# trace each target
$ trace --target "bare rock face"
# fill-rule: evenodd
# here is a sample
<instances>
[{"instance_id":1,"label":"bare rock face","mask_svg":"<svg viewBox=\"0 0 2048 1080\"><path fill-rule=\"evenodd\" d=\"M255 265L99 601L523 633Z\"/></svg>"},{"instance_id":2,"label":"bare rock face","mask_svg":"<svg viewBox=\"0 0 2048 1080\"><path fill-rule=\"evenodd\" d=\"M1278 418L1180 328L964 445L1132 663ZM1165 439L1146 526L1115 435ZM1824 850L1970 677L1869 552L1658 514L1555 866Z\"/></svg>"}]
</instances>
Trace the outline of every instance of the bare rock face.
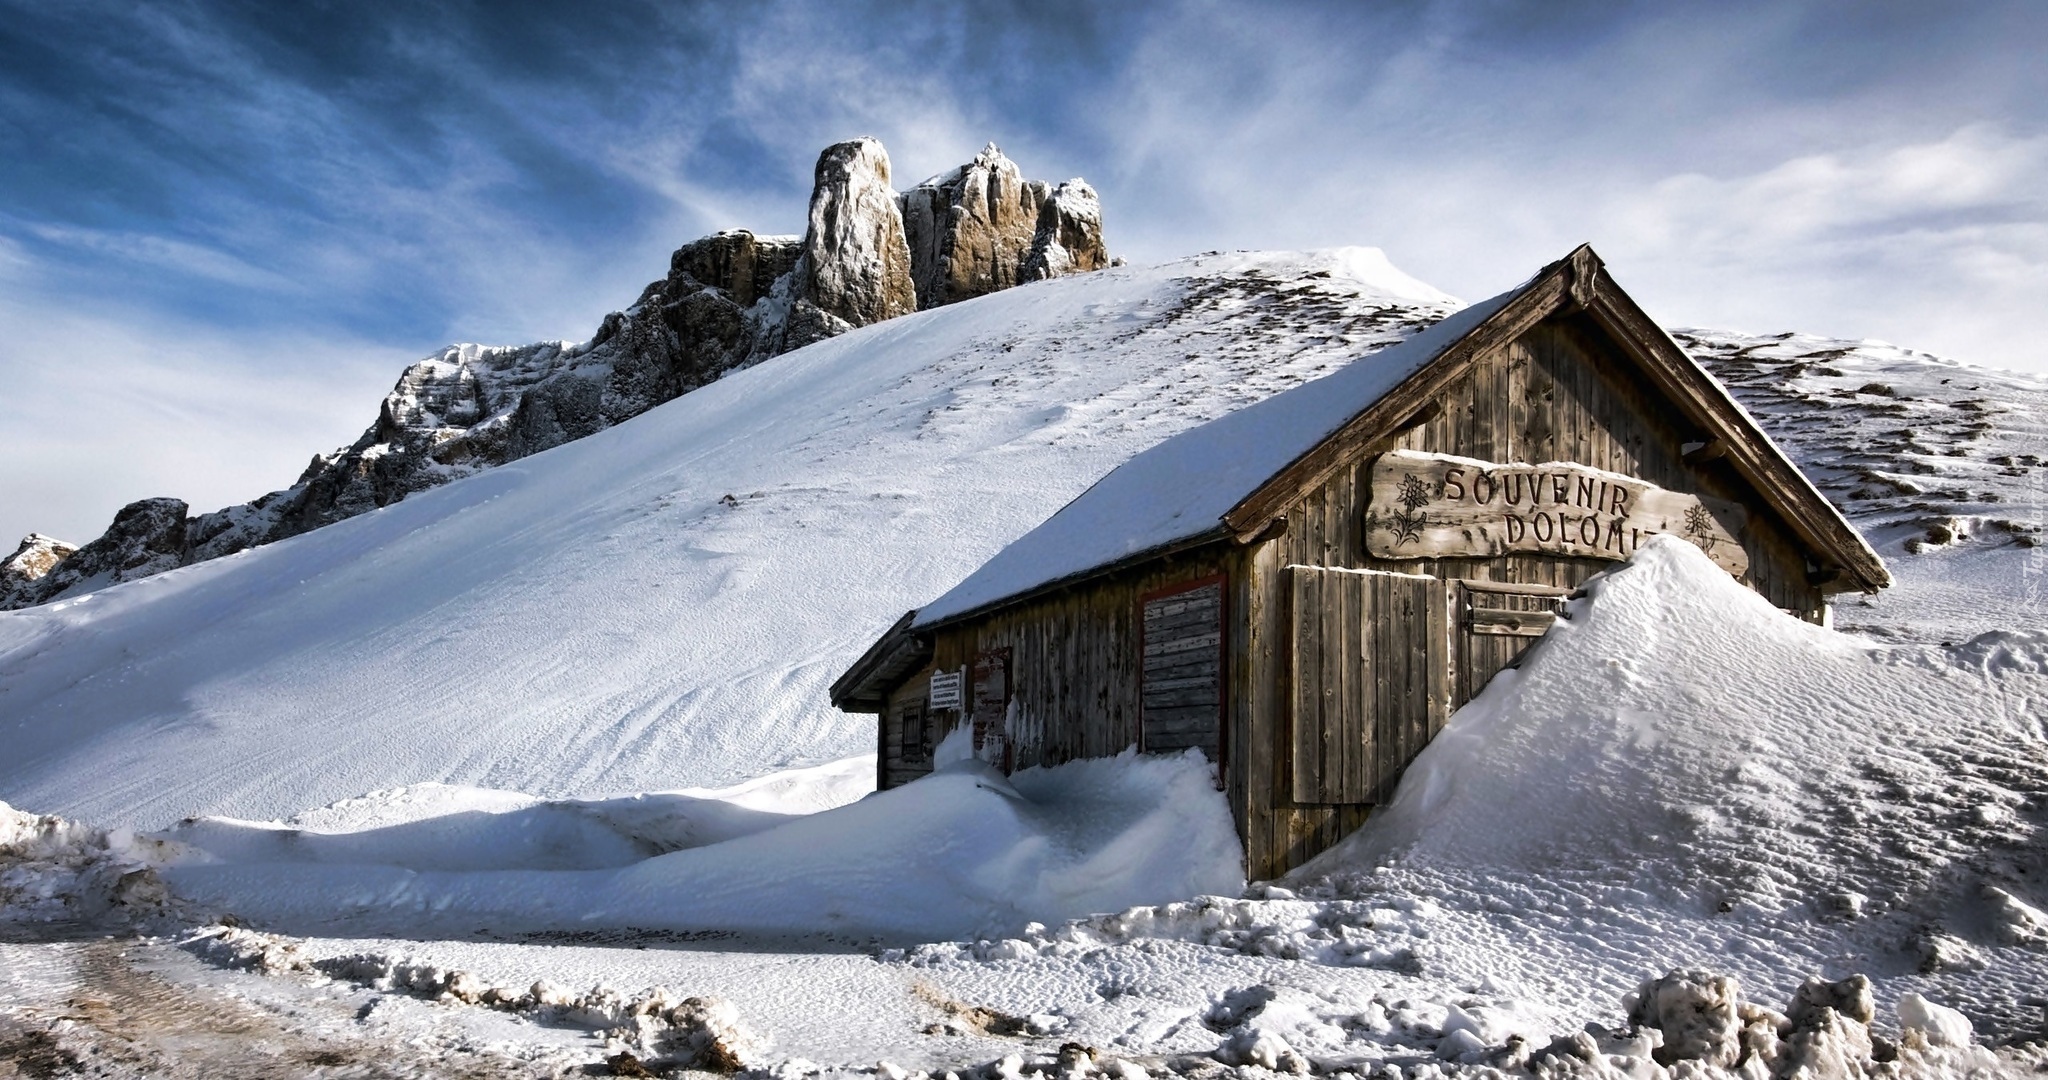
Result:
<instances>
[{"instance_id":1,"label":"bare rock face","mask_svg":"<svg viewBox=\"0 0 2048 1080\"><path fill-rule=\"evenodd\" d=\"M146 577L186 564L189 560L187 504L174 498L153 498L136 501L120 509L106 533L63 558L28 588L32 595L21 606L44 602L76 586L96 587Z\"/></svg>"},{"instance_id":2,"label":"bare rock face","mask_svg":"<svg viewBox=\"0 0 2048 1080\"><path fill-rule=\"evenodd\" d=\"M890 187L890 161L880 142L867 137L828 147L818 158L807 233L799 238L728 229L677 248L665 277L649 284L630 308L609 314L588 343L546 342L514 347L453 345L406 368L381 404L375 422L352 444L315 457L291 487L186 521L185 503L148 499L125 508L105 536L68 556L22 551L0 567L0 611L269 543L391 504L419 491L595 433L749 365L806 344L924 307L961 300L1029 280L1025 263L1045 264L1038 277L1101 265L1099 204L1078 180L1053 189L1023 176L992 144L969 163L900 198ZM1071 208L1047 216L1064 191ZM1066 245L1050 256L1041 251L1049 242ZM914 208L907 235L904 208Z\"/></svg>"},{"instance_id":3,"label":"bare rock face","mask_svg":"<svg viewBox=\"0 0 2048 1080\"><path fill-rule=\"evenodd\" d=\"M850 328L867 325L917 310L918 305L901 213L890 180L890 162L882 145L871 137L828 146L817 162L802 255L797 266L797 299ZM816 329L837 325L826 319L789 336L808 343Z\"/></svg>"},{"instance_id":4,"label":"bare rock face","mask_svg":"<svg viewBox=\"0 0 2048 1080\"><path fill-rule=\"evenodd\" d=\"M919 309L930 308L1018 285L1039 226L1041 207L1051 191L1044 182L1024 179L1017 165L990 142L969 164L928 180L900 196Z\"/></svg>"},{"instance_id":5,"label":"bare rock face","mask_svg":"<svg viewBox=\"0 0 2048 1080\"><path fill-rule=\"evenodd\" d=\"M60 563L77 550L77 546L37 533L31 533L22 540L14 553L0 563L0 609L22 606L35 591L40 581Z\"/></svg>"},{"instance_id":6,"label":"bare rock face","mask_svg":"<svg viewBox=\"0 0 2048 1080\"><path fill-rule=\"evenodd\" d=\"M1101 205L1096 192L1083 179L1075 178L1060 184L1041 205L1030 252L1019 280L1032 281L1101 269L1111 264L1103 238Z\"/></svg>"}]
</instances>

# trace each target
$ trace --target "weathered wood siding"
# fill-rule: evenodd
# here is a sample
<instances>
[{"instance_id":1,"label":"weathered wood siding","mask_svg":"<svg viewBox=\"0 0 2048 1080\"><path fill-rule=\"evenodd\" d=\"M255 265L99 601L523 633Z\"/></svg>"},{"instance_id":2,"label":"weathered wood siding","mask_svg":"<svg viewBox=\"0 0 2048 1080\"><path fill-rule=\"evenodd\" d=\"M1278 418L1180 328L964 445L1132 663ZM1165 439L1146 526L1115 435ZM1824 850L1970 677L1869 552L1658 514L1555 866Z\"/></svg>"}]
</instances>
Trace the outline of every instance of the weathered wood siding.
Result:
<instances>
[{"instance_id":1,"label":"weathered wood siding","mask_svg":"<svg viewBox=\"0 0 2048 1080\"><path fill-rule=\"evenodd\" d=\"M1543 585L1458 581L1447 583L1452 620L1450 679L1452 683L1450 705L1453 711L1476 696L1494 674L1513 663L1557 620L1566 592Z\"/></svg>"},{"instance_id":2,"label":"weathered wood siding","mask_svg":"<svg viewBox=\"0 0 2048 1080\"><path fill-rule=\"evenodd\" d=\"M1185 724L1168 725L1156 747L1143 743L1141 608L1145 598L1173 587L1220 575L1227 590L1233 554L1210 552L1169 559L1123 575L1102 578L938 631L934 640L934 663L940 670L974 666L978 657L1008 649L1010 698L1005 723L1011 768L1056 764L1080 758L1113 755L1129 747L1174 751L1191 744L1196 733Z\"/></svg>"},{"instance_id":3,"label":"weathered wood siding","mask_svg":"<svg viewBox=\"0 0 2048 1080\"><path fill-rule=\"evenodd\" d=\"M1220 737L1224 721L1226 614L1225 579L1220 575L1173 587L1141 598L1140 741L1146 752L1174 752L1190 748L1199 748L1220 764Z\"/></svg>"},{"instance_id":4,"label":"weathered wood siding","mask_svg":"<svg viewBox=\"0 0 2048 1080\"><path fill-rule=\"evenodd\" d=\"M1441 727L1450 710L1447 616L1449 591L1436 579L1402 574L1300 566L1286 567L1292 635L1289 643L1292 733L1289 761L1291 798L1298 803L1380 803L1390 796L1401 769Z\"/></svg>"},{"instance_id":5,"label":"weathered wood siding","mask_svg":"<svg viewBox=\"0 0 2048 1080\"><path fill-rule=\"evenodd\" d=\"M1577 318L1556 318L1538 325L1506 348L1479 357L1470 375L1453 386L1436 418L1384 442L1324 486L1322 514L1356 514L1370 497L1370 463L1378 451L1400 448L1507 462L1571 461L1633 476L1668 490L1706 495L1741 504L1752 512L1743 537L1750 568L1743 581L1779 607L1819 622L1824 606L1820 591L1807 582L1805 556L1759 495L1725 460L1689 465L1683 461L1685 445L1702 436L1656 393L1602 334ZM1327 562L1323 565L1373 565L1447 577L1524 582L1572 588L1611 564L1596 560L1531 554L1488 559L1418 560L1399 563ZM1353 521L1342 532L1323 531L1322 546L1333 558L1364 558Z\"/></svg>"},{"instance_id":6,"label":"weathered wood siding","mask_svg":"<svg viewBox=\"0 0 2048 1080\"><path fill-rule=\"evenodd\" d=\"M1267 879L1299 865L1363 823L1369 804L1297 799L1290 767L1295 689L1289 682L1295 633L1288 565L1388 570L1451 579L1533 584L1570 591L1615 562L1542 553L1390 561L1373 558L1366 549L1365 520L1371 493L1371 465L1379 453L1398 448L1508 462L1571 461L1629 475L1667 489L1721 498L1751 510L1742 541L1750 563L1743 582L1788 611L1817 622L1825 612L1821 593L1807 581L1805 556L1759 495L1724 462L1684 463L1684 448L1701 435L1658 395L1601 334L1579 316L1547 320L1508 345L1481 355L1441 402L1441 411L1418 426L1382 439L1286 511L1287 532L1252 549L1235 587L1244 629L1230 727L1233 799L1246 840L1248 876ZM1502 635L1499 643L1456 644L1470 671L1453 690L1453 704L1463 701L1534 638Z\"/></svg>"},{"instance_id":7,"label":"weathered wood siding","mask_svg":"<svg viewBox=\"0 0 2048 1080\"><path fill-rule=\"evenodd\" d=\"M927 710L926 699L932 668L928 667L917 672L893 690L883 711L877 719L880 735L877 788L889 789L931 772L930 747L936 747L940 717Z\"/></svg>"}]
</instances>

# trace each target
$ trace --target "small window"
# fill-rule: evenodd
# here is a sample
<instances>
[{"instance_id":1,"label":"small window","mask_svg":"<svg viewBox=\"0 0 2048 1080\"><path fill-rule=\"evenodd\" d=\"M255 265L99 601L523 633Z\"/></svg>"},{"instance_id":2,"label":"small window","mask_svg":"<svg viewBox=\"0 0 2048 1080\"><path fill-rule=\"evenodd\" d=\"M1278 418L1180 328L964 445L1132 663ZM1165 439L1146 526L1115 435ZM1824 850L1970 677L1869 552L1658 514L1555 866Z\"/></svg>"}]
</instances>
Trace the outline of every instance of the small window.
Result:
<instances>
[{"instance_id":1,"label":"small window","mask_svg":"<svg viewBox=\"0 0 2048 1080\"><path fill-rule=\"evenodd\" d=\"M929 712L924 701L910 701L900 707L899 718L901 733L901 755L907 763L925 763L931 759L933 743Z\"/></svg>"}]
</instances>

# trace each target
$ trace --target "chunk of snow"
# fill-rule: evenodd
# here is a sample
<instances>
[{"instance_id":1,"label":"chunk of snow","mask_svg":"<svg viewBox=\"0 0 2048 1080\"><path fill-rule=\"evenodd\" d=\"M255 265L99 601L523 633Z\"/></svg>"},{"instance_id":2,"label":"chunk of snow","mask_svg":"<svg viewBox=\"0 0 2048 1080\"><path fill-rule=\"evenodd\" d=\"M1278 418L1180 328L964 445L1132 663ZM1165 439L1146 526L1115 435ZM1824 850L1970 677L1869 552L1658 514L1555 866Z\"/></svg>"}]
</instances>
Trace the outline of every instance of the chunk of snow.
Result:
<instances>
[{"instance_id":1,"label":"chunk of snow","mask_svg":"<svg viewBox=\"0 0 2048 1080\"><path fill-rule=\"evenodd\" d=\"M1927 1047L1954 1048L1969 1046L1974 1035L1972 1023L1958 1011L1932 1002L1914 991L1900 995L1897 1005L1897 1013L1902 1030L1910 1037L1917 1036Z\"/></svg>"}]
</instances>

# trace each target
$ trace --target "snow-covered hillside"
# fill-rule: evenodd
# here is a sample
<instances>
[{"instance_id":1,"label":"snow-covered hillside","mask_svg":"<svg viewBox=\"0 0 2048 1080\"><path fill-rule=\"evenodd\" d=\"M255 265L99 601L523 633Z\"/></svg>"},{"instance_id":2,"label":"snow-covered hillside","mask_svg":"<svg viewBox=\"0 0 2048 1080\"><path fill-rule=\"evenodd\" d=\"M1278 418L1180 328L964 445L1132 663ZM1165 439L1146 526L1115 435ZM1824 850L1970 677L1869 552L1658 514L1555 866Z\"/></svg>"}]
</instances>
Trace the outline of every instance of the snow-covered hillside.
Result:
<instances>
[{"instance_id":1,"label":"snow-covered hillside","mask_svg":"<svg viewBox=\"0 0 2048 1080\"><path fill-rule=\"evenodd\" d=\"M1654 544L1595 584L1530 658L1457 714L1365 831L1285 882L1236 890L1223 802L1198 761L1125 757L999 779L962 767L864 802L872 727L828 708L823 687L895 615L932 598L1119 462L1164 437L1406 337L1456 306L1367 251L1217 256L1036 284L880 324L775 358L604 432L292 540L0 618L0 799L84 824L0 810L0 916L40 944L0 947L0 1040L117 1075L155 1074L148 1053L224 1055L268 1076L280 1044L312 1061L361 1064L401 1046L432 1070L555 1076L656 1065L753 1066L780 1080L818 1074L1068 1080L1238 1076L1877 1077L2030 1074L2042 1063L2048 963L2048 646L2038 628L2048 565L2048 383L1864 342L1690 331L1679 334L1881 547L1899 586L1836 605L1843 635L1784 617L1682 544ZM82 939L138 924L184 931L176 943ZM163 1024L166 1000L187 1015L223 1009L237 1027Z\"/></svg>"},{"instance_id":2,"label":"snow-covered hillside","mask_svg":"<svg viewBox=\"0 0 2048 1080\"><path fill-rule=\"evenodd\" d=\"M1896 583L1876 597L1844 597L1836 606L1838 625L1891 639L1940 642L1965 640L1987 629L2039 625L2048 611L2048 380L2033 375L1969 366L1881 342L1829 339L1791 333L1764 336L1701 330L1678 330L1674 336L1721 379L1887 559Z\"/></svg>"},{"instance_id":3,"label":"snow-covered hillside","mask_svg":"<svg viewBox=\"0 0 2048 1080\"><path fill-rule=\"evenodd\" d=\"M562 796L728 784L780 768L871 751L871 722L832 710L824 688L895 616L932 598L1126 457L1171 433L1317 375L1440 318L1455 302L1393 269L1375 250L1311 255L1216 255L1038 283L861 329L737 373L615 428L287 541L0 618L0 800L101 823L158 826L198 813L269 819L380 788L437 780Z\"/></svg>"},{"instance_id":4,"label":"snow-covered hillside","mask_svg":"<svg viewBox=\"0 0 2048 1080\"><path fill-rule=\"evenodd\" d=\"M374 992L358 1037L435 1046L429 1035L505 1012L530 1022L511 1037L524 1054L559 1052L549 1076L575 1071L574 1049L552 1050L562 1029L591 1032L582 1054L630 1052L669 1068L706 1063L705 1038L724 1039L741 1063L788 1074L864 1075L878 1058L935 1077L984 1061L983 1077L1216 1076L1220 1064L1244 1080L1288 1072L1390 1077L1891 1078L2030 1074L2041 1061L2039 987L2048 984L2048 735L2036 705L2048 686L2048 641L2039 632L1990 634L1959 648L1875 643L1794 620L1732 580L1687 543L1661 538L1592 584L1521 668L1498 677L1417 759L1385 814L1285 882L1237 893L1235 837L1204 761L1124 755L997 777L955 744L932 776L856 804L798 817L775 812L851 778L837 767L738 790L566 804L431 786L381 794L272 824L205 819L148 839L0 812L0 919L97 916L100 930L152 912L222 924L183 932L182 949L217 966L265 971L299 995L285 1032L339 994ZM157 971L191 961L161 944L140 950ZM105 1027L54 1030L85 1048ZM186 969L179 979L204 986L227 974ZM390 997L440 1003L408 1016ZM724 1005L684 1000L714 989Z\"/></svg>"}]
</instances>

